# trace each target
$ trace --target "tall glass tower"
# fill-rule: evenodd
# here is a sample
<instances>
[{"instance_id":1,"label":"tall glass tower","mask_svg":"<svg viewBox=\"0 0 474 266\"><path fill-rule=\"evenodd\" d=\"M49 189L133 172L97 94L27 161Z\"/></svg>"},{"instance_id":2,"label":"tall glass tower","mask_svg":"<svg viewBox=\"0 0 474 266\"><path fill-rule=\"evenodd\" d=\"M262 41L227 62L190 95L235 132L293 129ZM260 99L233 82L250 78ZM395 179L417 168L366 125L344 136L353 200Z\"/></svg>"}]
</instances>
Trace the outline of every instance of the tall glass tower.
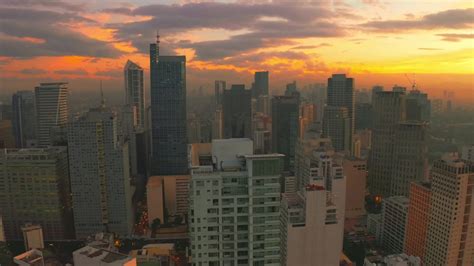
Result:
<instances>
[{"instance_id":1,"label":"tall glass tower","mask_svg":"<svg viewBox=\"0 0 474 266\"><path fill-rule=\"evenodd\" d=\"M150 73L151 95L151 108L152 154L151 175L179 175L188 173L187 146L186 113L186 56L162 56L159 52L159 35L155 43L150 44Z\"/></svg>"}]
</instances>

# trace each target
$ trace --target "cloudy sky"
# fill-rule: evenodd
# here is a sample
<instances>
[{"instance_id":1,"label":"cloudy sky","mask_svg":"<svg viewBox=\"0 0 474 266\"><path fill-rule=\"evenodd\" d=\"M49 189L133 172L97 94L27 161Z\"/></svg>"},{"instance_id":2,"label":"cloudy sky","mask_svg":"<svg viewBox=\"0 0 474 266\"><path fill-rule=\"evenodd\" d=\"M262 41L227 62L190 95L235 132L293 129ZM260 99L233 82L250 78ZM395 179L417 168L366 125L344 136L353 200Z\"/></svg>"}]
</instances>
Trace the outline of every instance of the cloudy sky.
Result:
<instances>
[{"instance_id":1,"label":"cloudy sky","mask_svg":"<svg viewBox=\"0 0 474 266\"><path fill-rule=\"evenodd\" d=\"M405 74L416 80L421 89L429 92L436 97L444 90L454 90L457 98L466 101L474 101L474 4L469 0L283 0L190 1L168 0L74 0L0 0L0 90L32 89L34 85L42 81L62 80L69 81L71 90L96 90L101 79L108 90L123 90L123 67L127 59L135 61L148 71L148 44L154 41L157 29L161 32L161 54L183 54L187 56L188 90L203 86L211 90L214 79L224 79L231 83L250 83L253 71L266 70L271 71L271 89L278 94L286 83L296 79L301 85L316 82L324 82L331 73L346 73L355 78L357 88L368 88L375 84L390 86L397 84L410 86Z\"/></svg>"}]
</instances>

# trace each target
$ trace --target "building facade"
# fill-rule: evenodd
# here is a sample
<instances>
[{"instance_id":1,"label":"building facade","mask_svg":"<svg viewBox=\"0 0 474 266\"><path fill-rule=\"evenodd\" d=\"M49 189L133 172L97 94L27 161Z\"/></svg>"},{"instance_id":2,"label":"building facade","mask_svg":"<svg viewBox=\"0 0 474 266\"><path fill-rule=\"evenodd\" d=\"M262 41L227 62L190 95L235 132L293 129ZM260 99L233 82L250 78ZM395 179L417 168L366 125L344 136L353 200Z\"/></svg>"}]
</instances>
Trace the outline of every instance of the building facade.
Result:
<instances>
[{"instance_id":1,"label":"building facade","mask_svg":"<svg viewBox=\"0 0 474 266\"><path fill-rule=\"evenodd\" d=\"M407 197L401 196L396 196L387 198L383 201L382 210L382 227L381 242L383 247L391 254L395 254L402 253L404 248L405 238L405 226L406 228L408 210L409 200Z\"/></svg>"},{"instance_id":2,"label":"building facade","mask_svg":"<svg viewBox=\"0 0 474 266\"><path fill-rule=\"evenodd\" d=\"M143 72L143 68L137 64L129 60L128 60L124 68L125 88L125 104L134 107L135 111L135 115L134 119L138 127L142 129L145 127L145 100L144 93Z\"/></svg>"},{"instance_id":3,"label":"building facade","mask_svg":"<svg viewBox=\"0 0 474 266\"><path fill-rule=\"evenodd\" d=\"M275 96L272 100L272 142L273 152L280 153L285 155L284 162L285 160L284 170L290 170L294 168L295 148L299 133L299 99L294 96Z\"/></svg>"},{"instance_id":4,"label":"building facade","mask_svg":"<svg viewBox=\"0 0 474 266\"><path fill-rule=\"evenodd\" d=\"M350 122L351 122L347 108L343 107L328 106L324 109L323 126L323 135L326 137L331 138L334 147L336 151L343 151L350 152L352 147L351 146L351 137Z\"/></svg>"},{"instance_id":5,"label":"building facade","mask_svg":"<svg viewBox=\"0 0 474 266\"><path fill-rule=\"evenodd\" d=\"M251 90L246 90L244 85L232 85L230 90L224 90L223 117L223 128L224 138L252 138L252 131L251 127L252 121Z\"/></svg>"},{"instance_id":6,"label":"building facade","mask_svg":"<svg viewBox=\"0 0 474 266\"><path fill-rule=\"evenodd\" d=\"M12 124L16 147L19 148L30 148L35 146L36 142L36 116L35 99L35 95L33 91L20 91L13 94L12 99L12 107L13 111L12 116Z\"/></svg>"}]
</instances>

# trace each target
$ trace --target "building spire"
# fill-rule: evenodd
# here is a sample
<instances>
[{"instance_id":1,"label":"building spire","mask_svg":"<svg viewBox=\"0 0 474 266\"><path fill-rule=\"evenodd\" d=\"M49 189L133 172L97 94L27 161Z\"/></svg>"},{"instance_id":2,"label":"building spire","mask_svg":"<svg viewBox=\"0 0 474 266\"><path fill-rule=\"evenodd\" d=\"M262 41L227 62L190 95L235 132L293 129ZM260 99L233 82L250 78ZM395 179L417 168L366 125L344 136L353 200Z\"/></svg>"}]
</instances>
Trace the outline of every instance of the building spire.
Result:
<instances>
[{"instance_id":1,"label":"building spire","mask_svg":"<svg viewBox=\"0 0 474 266\"><path fill-rule=\"evenodd\" d=\"M160 41L159 29L157 29L156 32L156 41L157 47L159 45Z\"/></svg>"}]
</instances>

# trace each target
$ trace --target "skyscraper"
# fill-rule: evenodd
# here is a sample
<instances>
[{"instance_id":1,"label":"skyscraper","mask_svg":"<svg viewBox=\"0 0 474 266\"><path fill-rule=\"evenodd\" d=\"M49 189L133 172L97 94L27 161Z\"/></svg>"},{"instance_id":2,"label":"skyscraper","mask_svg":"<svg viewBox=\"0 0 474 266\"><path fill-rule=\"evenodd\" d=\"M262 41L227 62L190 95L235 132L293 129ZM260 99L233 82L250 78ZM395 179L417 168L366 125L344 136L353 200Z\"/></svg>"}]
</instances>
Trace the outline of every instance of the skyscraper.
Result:
<instances>
[{"instance_id":1,"label":"skyscraper","mask_svg":"<svg viewBox=\"0 0 474 266\"><path fill-rule=\"evenodd\" d=\"M156 43L150 44L150 64L151 106L152 156L151 173L154 175L178 175L188 173L187 156L187 133L186 124L187 120L186 105L186 56L162 56L159 52L159 37L158 35Z\"/></svg>"},{"instance_id":2,"label":"skyscraper","mask_svg":"<svg viewBox=\"0 0 474 266\"><path fill-rule=\"evenodd\" d=\"M407 110L406 119L409 121L420 121L429 122L431 117L431 102L428 98L428 95L418 90L411 90L406 96L406 106Z\"/></svg>"},{"instance_id":3,"label":"skyscraper","mask_svg":"<svg viewBox=\"0 0 474 266\"><path fill-rule=\"evenodd\" d=\"M254 77L254 84L252 90L252 95L254 98L258 98L263 95L268 95L269 93L269 72L267 71L262 71L260 72L255 72Z\"/></svg>"},{"instance_id":4,"label":"skyscraper","mask_svg":"<svg viewBox=\"0 0 474 266\"><path fill-rule=\"evenodd\" d=\"M212 145L212 164L193 166L190 190L190 206L189 211L191 250L193 262L198 265L280 265L280 180L282 172L282 157L285 155L277 154L253 155L252 141L248 139L227 139L225 140L213 140Z\"/></svg>"},{"instance_id":5,"label":"skyscraper","mask_svg":"<svg viewBox=\"0 0 474 266\"><path fill-rule=\"evenodd\" d=\"M244 85L232 85L230 90L224 90L223 116L224 138L252 138L251 124L252 120L251 99L251 90L246 90Z\"/></svg>"},{"instance_id":6,"label":"skyscraper","mask_svg":"<svg viewBox=\"0 0 474 266\"><path fill-rule=\"evenodd\" d=\"M355 218L363 216L365 213L365 199L367 171L367 162L368 161L352 157L347 157L349 158L344 158L343 165L343 172L345 176L346 180L346 198L345 209L346 207L345 216L347 218Z\"/></svg>"},{"instance_id":7,"label":"skyscraper","mask_svg":"<svg viewBox=\"0 0 474 266\"><path fill-rule=\"evenodd\" d=\"M272 142L273 152L280 153L285 155L284 162L284 169L287 171L294 168L295 147L299 134L299 98L292 96L275 96L272 100Z\"/></svg>"},{"instance_id":8,"label":"skyscraper","mask_svg":"<svg viewBox=\"0 0 474 266\"><path fill-rule=\"evenodd\" d=\"M37 148L25 149L4 149L0 155L0 209L2 213L6 236L10 240L22 240L22 232L21 227L28 223L34 223L42 226L45 240L56 240L73 239L74 235L70 185L67 152L66 147L51 147L42 149Z\"/></svg>"},{"instance_id":9,"label":"skyscraper","mask_svg":"<svg viewBox=\"0 0 474 266\"><path fill-rule=\"evenodd\" d=\"M473 213L474 203L473 191L474 183L474 165L472 162L461 160L456 156L450 155L436 161L433 164L431 175L431 206L429 214L425 256L424 265L472 265L474 261L474 234L472 233L474 229L474 217Z\"/></svg>"},{"instance_id":10,"label":"skyscraper","mask_svg":"<svg viewBox=\"0 0 474 266\"><path fill-rule=\"evenodd\" d=\"M350 123L349 138L350 136L349 142L352 143L352 136L354 134L355 120L355 97L354 82L353 78L347 78L345 74L333 74L331 78L328 78L327 103L328 106L339 107L346 107ZM352 144L348 145L352 150Z\"/></svg>"},{"instance_id":11,"label":"skyscraper","mask_svg":"<svg viewBox=\"0 0 474 266\"><path fill-rule=\"evenodd\" d=\"M324 109L323 124L323 136L331 138L334 147L336 151L345 151L349 152L351 149L351 130L349 113L346 107L328 106Z\"/></svg>"},{"instance_id":12,"label":"skyscraper","mask_svg":"<svg viewBox=\"0 0 474 266\"><path fill-rule=\"evenodd\" d=\"M51 139L51 133L59 127L60 128L65 127L68 120L68 92L67 83L61 82L56 83L40 83L41 86L35 87L35 97L37 129L38 146L47 146L52 144Z\"/></svg>"},{"instance_id":13,"label":"skyscraper","mask_svg":"<svg viewBox=\"0 0 474 266\"><path fill-rule=\"evenodd\" d=\"M215 83L215 95L214 93L215 101L215 105L216 109L217 109L222 107L224 92L226 89L226 81L220 80L216 80Z\"/></svg>"},{"instance_id":14,"label":"skyscraper","mask_svg":"<svg viewBox=\"0 0 474 266\"><path fill-rule=\"evenodd\" d=\"M143 69L138 65L132 61L128 60L124 68L125 88L125 104L135 107L135 120L138 128L144 128L145 122L145 107L143 75Z\"/></svg>"},{"instance_id":15,"label":"skyscraper","mask_svg":"<svg viewBox=\"0 0 474 266\"><path fill-rule=\"evenodd\" d=\"M405 121L405 96L403 92L387 91L383 91L375 93L374 102L374 123L372 132L371 151L368 163L369 170L368 177L368 182L369 192L373 195L381 195L388 198L391 194L391 184L395 138L395 132L400 122Z\"/></svg>"},{"instance_id":16,"label":"skyscraper","mask_svg":"<svg viewBox=\"0 0 474 266\"><path fill-rule=\"evenodd\" d=\"M99 232L109 231L122 236L127 236L131 233L133 222L133 215L131 207L132 194L130 184L128 144L118 136L117 120L114 113L102 106L91 110L83 116L70 124L68 128L68 140L70 173L76 237L82 239Z\"/></svg>"},{"instance_id":17,"label":"skyscraper","mask_svg":"<svg viewBox=\"0 0 474 266\"><path fill-rule=\"evenodd\" d=\"M357 103L355 106L355 130L370 129L372 128L373 120L373 109L372 104L368 103Z\"/></svg>"},{"instance_id":18,"label":"skyscraper","mask_svg":"<svg viewBox=\"0 0 474 266\"><path fill-rule=\"evenodd\" d=\"M402 196L395 196L383 200L382 211L382 233L381 237L383 247L391 254L398 254L403 252L404 245L405 239L405 229L407 222L407 218L409 202L409 198Z\"/></svg>"},{"instance_id":19,"label":"skyscraper","mask_svg":"<svg viewBox=\"0 0 474 266\"><path fill-rule=\"evenodd\" d=\"M13 112L12 123L14 134L16 146L18 148L24 148L28 147L35 146L36 138L36 120L35 99L35 95L33 91L19 91L12 96L12 106Z\"/></svg>"}]
</instances>

